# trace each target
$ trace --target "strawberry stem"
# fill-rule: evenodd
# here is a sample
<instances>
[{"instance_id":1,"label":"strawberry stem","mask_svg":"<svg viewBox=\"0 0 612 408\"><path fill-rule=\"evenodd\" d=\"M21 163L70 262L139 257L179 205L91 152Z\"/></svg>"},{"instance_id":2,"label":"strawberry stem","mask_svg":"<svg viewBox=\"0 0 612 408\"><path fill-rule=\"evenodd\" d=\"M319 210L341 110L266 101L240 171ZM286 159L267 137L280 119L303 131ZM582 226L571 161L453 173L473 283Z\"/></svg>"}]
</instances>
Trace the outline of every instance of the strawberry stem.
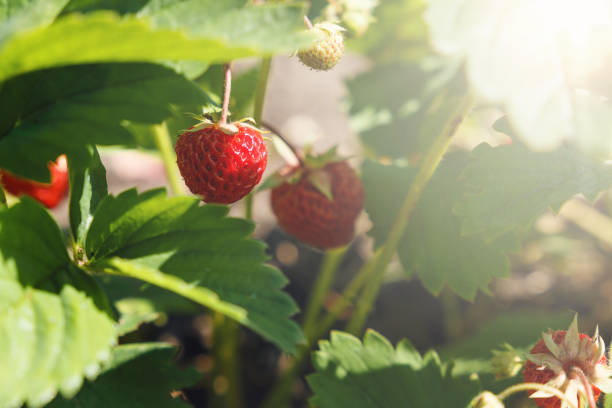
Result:
<instances>
[{"instance_id":1,"label":"strawberry stem","mask_svg":"<svg viewBox=\"0 0 612 408\"><path fill-rule=\"evenodd\" d=\"M311 22L307 16L305 15L304 14L303 19L305 24L309 30L312 30L313 28L313 26Z\"/></svg>"},{"instance_id":2,"label":"strawberry stem","mask_svg":"<svg viewBox=\"0 0 612 408\"><path fill-rule=\"evenodd\" d=\"M232 79L231 68L231 62L224 65L225 76L224 81L224 90L222 110L220 122L223 125L227 124L228 111L231 91L231 83Z\"/></svg>"},{"instance_id":3,"label":"strawberry stem","mask_svg":"<svg viewBox=\"0 0 612 408\"><path fill-rule=\"evenodd\" d=\"M373 274L366 286L366 290L357 304L353 315L347 326L347 331L355 335L359 335L373 306L383 281L383 275L396 252L399 243L422 194L436 170L448 148L458 126L471 109L473 105L473 99L472 95L467 95L462 103L434 141L422 160L419 170L410 188L396 217L395 221L373 266Z\"/></svg>"},{"instance_id":4,"label":"strawberry stem","mask_svg":"<svg viewBox=\"0 0 612 408\"><path fill-rule=\"evenodd\" d=\"M571 369L571 376L576 377L580 380L585 390L586 396L589 403L589 408L596 408L596 404L592 390L592 388L582 369L574 365Z\"/></svg>"},{"instance_id":5,"label":"strawberry stem","mask_svg":"<svg viewBox=\"0 0 612 408\"><path fill-rule=\"evenodd\" d=\"M538 383L520 383L509 387L497 395L499 400L503 400L513 394L518 392L534 390L541 391L551 394L566 402L567 405L571 408L577 408L575 404L566 397L562 392L555 388L544 384ZM473 407L478 399L479 395L471 402L469 406Z\"/></svg>"},{"instance_id":6,"label":"strawberry stem","mask_svg":"<svg viewBox=\"0 0 612 408\"><path fill-rule=\"evenodd\" d=\"M261 122L262 126L266 128L276 135L291 151L294 155L299 163L299 167L304 167L304 160L302 156L294 145L287 140L278 130L278 129L266 122Z\"/></svg>"}]
</instances>

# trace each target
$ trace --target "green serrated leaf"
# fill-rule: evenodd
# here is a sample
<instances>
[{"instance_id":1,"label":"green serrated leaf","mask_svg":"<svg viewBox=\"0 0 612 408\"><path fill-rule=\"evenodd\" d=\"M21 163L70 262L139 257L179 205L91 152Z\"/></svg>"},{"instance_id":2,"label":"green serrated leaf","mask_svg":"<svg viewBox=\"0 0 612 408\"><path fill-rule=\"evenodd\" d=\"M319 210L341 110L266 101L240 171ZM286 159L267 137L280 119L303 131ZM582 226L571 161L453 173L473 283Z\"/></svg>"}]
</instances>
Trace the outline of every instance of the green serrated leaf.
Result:
<instances>
[{"instance_id":1,"label":"green serrated leaf","mask_svg":"<svg viewBox=\"0 0 612 408\"><path fill-rule=\"evenodd\" d=\"M122 15L130 13L135 13L147 4L148 0L132 0L128 1L124 0L70 0L67 5L62 11L61 15L72 13L85 13L103 10L112 10Z\"/></svg>"},{"instance_id":2,"label":"green serrated leaf","mask_svg":"<svg viewBox=\"0 0 612 408\"><path fill-rule=\"evenodd\" d=\"M215 38L223 40L227 44L237 47L260 49L262 53L283 52L290 52L304 45L308 44L312 37L304 29L302 18L305 12L305 5L301 3L291 5L279 4L245 5L246 1L226 0L221 2L217 0L182 0L180 1L152 1L138 14L151 20L154 26L160 28L182 28L195 37ZM235 58L227 57L225 62Z\"/></svg>"},{"instance_id":3,"label":"green serrated leaf","mask_svg":"<svg viewBox=\"0 0 612 408\"><path fill-rule=\"evenodd\" d=\"M595 67L602 66L602 56L609 54L612 50L608 41L612 25L609 19L604 20L602 16L610 16L612 6L606 1L590 3L588 8L572 2L555 4L555 13L559 16L579 15L582 29L579 36L575 34L577 20L570 18L556 18L553 24L542 26L541 22L550 7L541 2L535 7L528 1L481 2L477 0L430 0L426 15L432 45L442 54L452 58L459 58L465 61L467 79L482 101L503 105L520 138L532 149L547 150L556 148L568 140L597 154L597 149L592 149L594 139L607 144L606 154L610 155L609 129L612 103L599 95L586 95L580 83ZM503 61L512 61L512 64L499 64Z\"/></svg>"},{"instance_id":4,"label":"green serrated leaf","mask_svg":"<svg viewBox=\"0 0 612 408\"><path fill-rule=\"evenodd\" d=\"M24 402L33 407L39 407L50 401L58 391L69 397L75 394L81 386L84 377L94 378L100 370L100 365L108 360L111 346L117 341L113 319L109 315L108 302L93 279L70 262L58 227L48 213L39 205L27 198L8 209L0 210L0 407L20 407Z\"/></svg>"},{"instance_id":5,"label":"green serrated leaf","mask_svg":"<svg viewBox=\"0 0 612 408\"><path fill-rule=\"evenodd\" d=\"M442 365L434 351L423 357L406 341L401 342L396 349L381 335L371 330L366 333L362 344L357 338L345 333L332 332L331 341L321 341L317 352L312 357L317 372L307 378L315 394L311 402L312 406L324 408L361 408L382 407L389 408L422 407L441 408L466 406L479 390L479 384L464 377L452 379L450 365Z\"/></svg>"},{"instance_id":6,"label":"green serrated leaf","mask_svg":"<svg viewBox=\"0 0 612 408\"><path fill-rule=\"evenodd\" d=\"M428 290L437 295L445 284L464 298L473 299L479 289L487 292L489 283L494 277L507 276L509 272L509 261L505 253L517 249L516 237L512 234L507 234L490 243L482 235L464 237L461 233L461 219L453 213L452 209L455 203L462 198L467 189L460 177L460 173L468 163L468 154L457 153L452 155L447 155L427 186L410 220L398 247L398 252L402 265L408 274L416 273ZM398 164L387 166L371 161L365 161L362 171L362 178L366 192L366 209L374 225L370 233L378 244L384 241L393 223L402 202L416 173L415 169ZM379 200L384 196L386 200Z\"/></svg>"},{"instance_id":7,"label":"green serrated leaf","mask_svg":"<svg viewBox=\"0 0 612 408\"><path fill-rule=\"evenodd\" d=\"M145 15L142 19L131 16L121 18L113 12L102 11L85 14L72 13L61 18L49 26L8 36L0 47L0 80L31 71L66 65L104 62L135 61L185 60L212 63L220 63L248 56L272 54L278 52L288 52L309 41L310 36L297 31L298 21L303 11L303 7L274 5L240 9L222 14L223 18L207 19L208 11L205 4L211 2L182 2L176 7ZM184 29L188 30L192 35L185 35Z\"/></svg>"},{"instance_id":8,"label":"green serrated leaf","mask_svg":"<svg viewBox=\"0 0 612 408\"><path fill-rule=\"evenodd\" d=\"M13 34L38 27L43 27L51 23L69 0L5 0L0 5L0 45Z\"/></svg>"},{"instance_id":9,"label":"green serrated leaf","mask_svg":"<svg viewBox=\"0 0 612 408\"><path fill-rule=\"evenodd\" d=\"M85 147L90 144L107 145L134 145L134 140L131 135L121 124L126 120L151 124L159 123L174 113L169 104L175 104L186 110L197 110L199 106L207 101L207 97L199 87L167 68L152 64L101 64L58 68L40 71L16 77L4 83L0 93L0 106L3 112L0 122L0 166L22 176L48 182L49 174L46 163L64 153L71 158L72 165L86 166L91 158Z\"/></svg>"},{"instance_id":10,"label":"green serrated leaf","mask_svg":"<svg viewBox=\"0 0 612 408\"><path fill-rule=\"evenodd\" d=\"M179 398L171 397L170 392L194 384L200 377L199 373L193 368L179 370L174 361L177 351L175 347L161 343L142 343L125 345L114 347L109 364L94 382L86 383L78 394L71 399L58 398L48 405L49 408L78 408L82 407L95 408L142 408L146 407L167 408L186 408L191 406Z\"/></svg>"},{"instance_id":11,"label":"green serrated leaf","mask_svg":"<svg viewBox=\"0 0 612 408\"><path fill-rule=\"evenodd\" d=\"M188 197L168 198L164 190L153 190L138 195L135 190L129 190L116 197L109 196L99 205L87 235L85 248L92 268L139 279L169 290L227 315L251 328L286 351L292 352L303 337L296 324L288 318L297 310L293 301L280 289L287 281L277 269L263 263L267 260L264 244L248 238L253 229L252 223L240 219L226 218L228 207L212 205L199 206L199 199Z\"/></svg>"},{"instance_id":12,"label":"green serrated leaf","mask_svg":"<svg viewBox=\"0 0 612 408\"><path fill-rule=\"evenodd\" d=\"M114 303L116 308L120 314L119 320L117 326L118 336L122 336L133 331L138 329L141 324L151 322L157 319L161 315L156 311L152 302L147 299L141 298L124 298Z\"/></svg>"},{"instance_id":13,"label":"green serrated leaf","mask_svg":"<svg viewBox=\"0 0 612 408\"><path fill-rule=\"evenodd\" d=\"M108 194L106 178L106 170L101 162L99 154L95 146L88 146L89 159L83 167L78 159L73 163L69 157L70 197L70 222L72 234L75 241L79 248L83 246L86 233L93 218L93 215L100 201Z\"/></svg>"},{"instance_id":14,"label":"green serrated leaf","mask_svg":"<svg viewBox=\"0 0 612 408\"><path fill-rule=\"evenodd\" d=\"M423 154L439 131L439 127L447 124L447 115L464 105L467 91L463 74L456 63L439 58L428 58L415 63L397 62L375 66L372 70L360 75L348 82L348 86L351 97L350 111L352 126L358 133L366 148L374 155L402 158Z\"/></svg>"},{"instance_id":15,"label":"green serrated leaf","mask_svg":"<svg viewBox=\"0 0 612 408\"><path fill-rule=\"evenodd\" d=\"M476 148L472 154L473 158L463 174L466 184L473 190L455 205L455 212L463 217L462 233L467 235L477 233L483 233L488 237L493 238L517 228L527 226L550 207L557 212L563 203L576 194L583 193L592 200L598 192L610 187L612 183L612 167L599 162L571 148L563 147L551 152L533 152L523 145L515 144L493 148L484 144Z\"/></svg>"}]
</instances>

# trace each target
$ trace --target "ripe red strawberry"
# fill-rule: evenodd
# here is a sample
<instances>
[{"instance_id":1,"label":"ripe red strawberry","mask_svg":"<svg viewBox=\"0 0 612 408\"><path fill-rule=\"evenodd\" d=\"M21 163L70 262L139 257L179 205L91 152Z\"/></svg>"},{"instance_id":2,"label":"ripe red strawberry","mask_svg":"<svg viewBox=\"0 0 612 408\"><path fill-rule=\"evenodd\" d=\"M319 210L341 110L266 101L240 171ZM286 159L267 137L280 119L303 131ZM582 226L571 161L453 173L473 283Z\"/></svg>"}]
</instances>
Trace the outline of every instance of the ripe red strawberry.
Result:
<instances>
[{"instance_id":1,"label":"ripe red strawberry","mask_svg":"<svg viewBox=\"0 0 612 408\"><path fill-rule=\"evenodd\" d=\"M612 391L612 370L609 366L605 354L605 345L597 330L592 338L585 334L578 333L576 317L567 331L561 330L545 333L532 349L523 371L524 382L534 382L548 385L558 389L568 397L575 405L580 407L580 396L588 401L587 391L584 386L585 382L590 387L594 402L597 401L602 391L607 392ZM541 391L529 392L539 407L544 408L560 408L566 405L557 397Z\"/></svg>"},{"instance_id":2,"label":"ripe red strawberry","mask_svg":"<svg viewBox=\"0 0 612 408\"><path fill-rule=\"evenodd\" d=\"M204 202L228 204L232 203L247 195L260 180L267 164L267 151L260 133L252 127L236 124L238 132L232 134L224 132L215 124L202 128L194 127L181 135L176 144L177 163L186 184L193 193L202 196Z\"/></svg>"},{"instance_id":3,"label":"ripe red strawberry","mask_svg":"<svg viewBox=\"0 0 612 408\"><path fill-rule=\"evenodd\" d=\"M271 196L272 209L278 220L280 226L287 232L307 244L323 249L338 247L349 243L354 234L354 224L363 207L364 191L361 182L354 171L346 161L329 163L318 169L295 169L301 172L299 179L294 183L287 181L272 189ZM313 181L322 178L328 181L330 199L322 192L320 186L314 186Z\"/></svg>"},{"instance_id":4,"label":"ripe red strawberry","mask_svg":"<svg viewBox=\"0 0 612 408\"><path fill-rule=\"evenodd\" d=\"M334 24L328 23L319 23L314 26L313 31L322 37L321 39L309 48L299 51L297 55L300 61L305 65L316 70L328 70L334 67L342 57L344 48L344 41L342 33L343 28Z\"/></svg>"},{"instance_id":5,"label":"ripe red strawberry","mask_svg":"<svg viewBox=\"0 0 612 408\"><path fill-rule=\"evenodd\" d=\"M40 202L48 208L53 208L58 205L67 192L69 186L67 161L65 155L60 155L55 162L50 162L48 166L51 174L51 183L42 183L31 180L18 177L5 170L0 170L0 179L5 190L9 193L16 196L27 195L35 199Z\"/></svg>"}]
</instances>

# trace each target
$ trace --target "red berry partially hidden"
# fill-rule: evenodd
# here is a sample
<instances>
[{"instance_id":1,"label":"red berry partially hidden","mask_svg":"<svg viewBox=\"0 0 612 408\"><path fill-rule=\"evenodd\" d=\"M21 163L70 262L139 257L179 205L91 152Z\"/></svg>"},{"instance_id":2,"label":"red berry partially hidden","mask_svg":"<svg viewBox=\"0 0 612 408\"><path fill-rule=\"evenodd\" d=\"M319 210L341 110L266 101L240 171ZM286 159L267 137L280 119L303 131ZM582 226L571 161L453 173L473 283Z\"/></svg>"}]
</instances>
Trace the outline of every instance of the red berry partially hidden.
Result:
<instances>
[{"instance_id":1,"label":"red berry partially hidden","mask_svg":"<svg viewBox=\"0 0 612 408\"><path fill-rule=\"evenodd\" d=\"M233 134L225 133L216 124L196 130L189 130L181 135L176 144L177 163L186 184L192 193L201 195L204 202L227 204L237 201L248 194L261 179L267 163L267 153L265 145L259 132L251 127L236 124L238 132Z\"/></svg>"},{"instance_id":2,"label":"red berry partially hidden","mask_svg":"<svg viewBox=\"0 0 612 408\"><path fill-rule=\"evenodd\" d=\"M545 333L542 338L530 351L529 359L526 363L523 372L524 381L545 384L558 389L571 401L580 408L580 395L588 402L588 390L592 393L593 400L597 401L602 391L609 393L612 389L611 371L605 355L605 345L597 330L592 338L585 334L578 333L576 317L567 331L561 330ZM546 393L533 391L529 393L540 408L560 408L563 404L559 398ZM585 389L584 383L591 389Z\"/></svg>"},{"instance_id":3,"label":"red berry partially hidden","mask_svg":"<svg viewBox=\"0 0 612 408\"><path fill-rule=\"evenodd\" d=\"M323 249L338 247L349 243L353 237L355 220L362 210L364 199L364 191L360 180L352 168L345 162L332 162L319 169L304 169L297 183L286 182L272 189L271 196L272 209L282 229L305 243ZM331 200L311 182L312 172L321 172L328 177L331 196Z\"/></svg>"},{"instance_id":4,"label":"red berry partially hidden","mask_svg":"<svg viewBox=\"0 0 612 408\"><path fill-rule=\"evenodd\" d=\"M5 170L0 170L0 178L3 186L6 191L11 194L17 196L27 195L40 202L48 208L53 208L58 205L67 192L69 185L67 160L65 155L60 155L55 162L50 162L48 166L50 171L51 179L51 183L42 183L31 180L18 177Z\"/></svg>"}]
</instances>

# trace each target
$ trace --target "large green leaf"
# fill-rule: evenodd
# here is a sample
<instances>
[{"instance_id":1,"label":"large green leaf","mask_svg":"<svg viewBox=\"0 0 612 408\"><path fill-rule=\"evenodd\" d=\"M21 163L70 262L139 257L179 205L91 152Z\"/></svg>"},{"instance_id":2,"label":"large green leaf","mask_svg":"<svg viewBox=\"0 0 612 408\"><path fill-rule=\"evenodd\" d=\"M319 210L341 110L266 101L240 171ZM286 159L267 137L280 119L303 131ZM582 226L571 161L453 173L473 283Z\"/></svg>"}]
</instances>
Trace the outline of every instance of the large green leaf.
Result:
<instances>
[{"instance_id":1,"label":"large green leaf","mask_svg":"<svg viewBox=\"0 0 612 408\"><path fill-rule=\"evenodd\" d=\"M184 29L191 35L198 38L218 38L236 47L240 46L245 48L258 49L262 52L291 52L301 45L307 44L310 37L306 32L302 18L305 13L305 4L285 5L275 4L245 5L248 1L240 0L226 0L222 1L214 0L152 0L147 5L138 15L150 18L154 27L175 29L180 28Z\"/></svg>"},{"instance_id":2,"label":"large green leaf","mask_svg":"<svg viewBox=\"0 0 612 408\"><path fill-rule=\"evenodd\" d=\"M315 394L311 405L323 408L390 408L429 407L433 408L466 407L479 390L477 383L466 378L452 378L450 374L452 366L440 363L436 352L429 352L422 358L407 340L400 342L395 350L386 339L376 332L367 331L362 344L357 338L345 333L332 332L331 341L320 341L319 351L315 352L313 359L317 373L309 376L308 381Z\"/></svg>"},{"instance_id":3,"label":"large green leaf","mask_svg":"<svg viewBox=\"0 0 612 408\"><path fill-rule=\"evenodd\" d=\"M111 10L121 14L134 13L141 9L145 5L147 4L148 0L70 0L66 6L62 11L61 15L75 12L82 13L103 10Z\"/></svg>"},{"instance_id":4,"label":"large green leaf","mask_svg":"<svg viewBox=\"0 0 612 408\"><path fill-rule=\"evenodd\" d=\"M47 27L14 34L0 44L0 81L29 71L58 66L99 62L181 60L208 62L225 62L248 56L286 52L305 44L310 39L309 35L296 33L296 18L302 9L298 7L286 6L252 7L245 12L236 9L233 20L231 13L205 24L207 11L194 2L194 8L186 11L185 16L192 12L191 18L208 28L204 31L192 30L192 36L188 36L181 30L188 28L183 25L169 24L165 25L161 19L157 21L156 26L172 26L174 29L152 28L151 21L155 15L144 18L129 16L122 18L112 12L94 12L83 15L75 13L64 16Z\"/></svg>"},{"instance_id":5,"label":"large green leaf","mask_svg":"<svg viewBox=\"0 0 612 408\"><path fill-rule=\"evenodd\" d=\"M464 234L485 233L489 236L494 237L521 226L527 225L549 208L558 210L563 203L574 195L580 193L592 198L600 191L609 188L612 184L612 168L590 158L573 149L563 147L551 152L540 153L531 151L523 145L516 143L511 145L494 148L484 144L476 148L472 154L473 158L463 174L469 187L476 192L468 194L455 207L455 211L463 217L462 231Z\"/></svg>"},{"instance_id":6,"label":"large green leaf","mask_svg":"<svg viewBox=\"0 0 612 408\"><path fill-rule=\"evenodd\" d=\"M5 0L0 3L0 44L13 33L47 25L51 23L60 12L68 0Z\"/></svg>"},{"instance_id":7,"label":"large green leaf","mask_svg":"<svg viewBox=\"0 0 612 408\"><path fill-rule=\"evenodd\" d=\"M351 103L350 112L354 129L359 133L363 143L372 154L398 158L422 154L438 134L450 115L464 104L467 91L462 71L445 59L434 58L414 63L398 62L380 65L348 82Z\"/></svg>"},{"instance_id":8,"label":"large green leaf","mask_svg":"<svg viewBox=\"0 0 612 408\"><path fill-rule=\"evenodd\" d=\"M168 198L163 190L152 190L139 195L135 190L129 190L116 197L110 196L99 205L87 235L85 248L92 268L103 269L109 272L136 278L175 292L194 301L221 312L246 325L287 351L294 351L296 344L303 338L296 324L288 318L297 310L291 298L280 290L287 281L277 269L263 263L267 260L264 244L249 238L253 224L241 219L226 218L228 207L211 205L200 206L198 199L187 197Z\"/></svg>"},{"instance_id":9,"label":"large green leaf","mask_svg":"<svg viewBox=\"0 0 612 408\"><path fill-rule=\"evenodd\" d=\"M588 6L574 2L561 3L552 1L511 0L488 2L477 0L430 0L426 19L429 25L433 46L447 56L465 58L467 75L471 84L482 99L503 105L519 135L532 149L551 149L568 140L590 148L592 152L599 153L591 142L596 139L607 144L606 154L610 155L609 131L611 104L597 95L587 95L590 103L584 103L584 92L578 84L594 68L601 65L601 58L612 51L608 39L612 30L612 4L607 1L591 1ZM552 9L556 18L549 18ZM607 136L601 137L601 130ZM598 124L608 124L607 128Z\"/></svg>"},{"instance_id":10,"label":"large green leaf","mask_svg":"<svg viewBox=\"0 0 612 408\"><path fill-rule=\"evenodd\" d=\"M109 145L134 143L131 135L122 125L122 121L129 120L145 123L158 123L172 114L170 103L194 111L208 100L205 93L196 85L168 68L158 65L142 63L138 64L98 64L49 69L22 75L7 81L0 91L0 104L3 114L0 120L0 166L23 176L44 181L48 181L49 173L45 163L66 152L73 161L81 160L81 165L87 165L89 155L85 150L85 146L91 144Z\"/></svg>"},{"instance_id":11,"label":"large green leaf","mask_svg":"<svg viewBox=\"0 0 612 408\"><path fill-rule=\"evenodd\" d=\"M552 313L547 311L525 309L502 314L496 317L491 321L484 323L476 332L466 339L450 345L439 351L442 358L482 358L489 359L492 355L491 351L499 348L503 343L508 343L517 348L526 348L532 345L540 339L543 332L549 329L559 329L567 326L567 322L571 320L574 314L568 311Z\"/></svg>"},{"instance_id":12,"label":"large green leaf","mask_svg":"<svg viewBox=\"0 0 612 408\"><path fill-rule=\"evenodd\" d=\"M50 408L107 408L111 407L116 408L185 408L191 406L179 398L174 399L170 396L170 392L194 384L199 378L199 373L194 369L179 369L173 361L177 350L172 346L160 343L125 344L117 347L112 352L109 366L105 368L94 382L86 383L78 394L71 399L58 398L49 405Z\"/></svg>"},{"instance_id":13,"label":"large green leaf","mask_svg":"<svg viewBox=\"0 0 612 408\"><path fill-rule=\"evenodd\" d=\"M465 195L466 187L460 176L468 161L468 155L461 153L447 155L425 189L398 246L398 252L402 265L408 274L416 273L421 279L425 287L434 294L439 293L445 283L461 296L467 299L473 299L479 289L488 292L488 285L494 277L508 275L510 271L506 252L517 248L514 234L507 234L492 242L487 241L482 235L461 236L461 219L453 213L452 206ZM383 165L373 161L366 161L363 167L363 180L366 191L366 209L374 225L371 232L377 243L382 243L395 220L396 215L416 173L415 169L397 163L393 165ZM376 199L385 195L385 200Z\"/></svg>"},{"instance_id":14,"label":"large green leaf","mask_svg":"<svg viewBox=\"0 0 612 408\"><path fill-rule=\"evenodd\" d=\"M108 359L111 347L116 340L115 326L108 314L108 305L105 297L93 279L71 263L66 252L59 229L48 212L28 198L10 208L0 211L0 407L19 407L25 402L34 407L42 406L54 397L58 390L68 397L74 395L80 387L84 376L92 378L99 372L100 364Z\"/></svg>"}]
</instances>

